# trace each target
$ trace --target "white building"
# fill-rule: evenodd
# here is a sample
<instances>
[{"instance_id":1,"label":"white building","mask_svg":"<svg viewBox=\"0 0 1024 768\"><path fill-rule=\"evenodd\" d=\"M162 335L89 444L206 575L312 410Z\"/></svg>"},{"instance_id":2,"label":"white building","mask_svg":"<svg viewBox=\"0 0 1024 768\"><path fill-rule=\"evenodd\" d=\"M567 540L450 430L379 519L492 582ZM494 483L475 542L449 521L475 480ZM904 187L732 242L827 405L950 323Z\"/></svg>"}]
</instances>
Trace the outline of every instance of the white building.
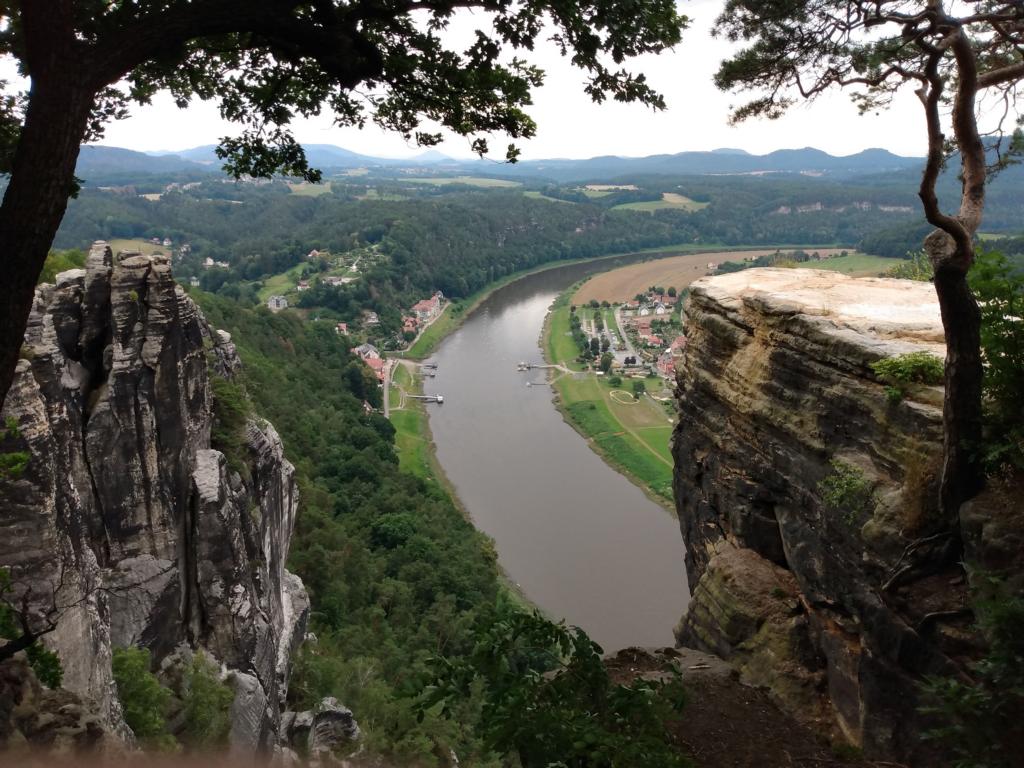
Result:
<instances>
[{"instance_id":1,"label":"white building","mask_svg":"<svg viewBox=\"0 0 1024 768\"><path fill-rule=\"evenodd\" d=\"M287 300L284 296L278 295L273 295L267 301L267 307L273 312L277 312L287 308L288 304Z\"/></svg>"}]
</instances>

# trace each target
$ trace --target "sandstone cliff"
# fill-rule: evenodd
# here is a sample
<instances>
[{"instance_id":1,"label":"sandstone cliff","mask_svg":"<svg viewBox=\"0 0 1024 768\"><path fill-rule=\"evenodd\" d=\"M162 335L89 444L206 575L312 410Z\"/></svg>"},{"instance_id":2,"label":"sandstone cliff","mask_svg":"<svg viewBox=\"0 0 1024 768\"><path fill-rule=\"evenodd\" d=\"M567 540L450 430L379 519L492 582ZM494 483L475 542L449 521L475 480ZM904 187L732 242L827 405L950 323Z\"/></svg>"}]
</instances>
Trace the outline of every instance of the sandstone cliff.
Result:
<instances>
[{"instance_id":1,"label":"sandstone cliff","mask_svg":"<svg viewBox=\"0 0 1024 768\"><path fill-rule=\"evenodd\" d=\"M39 286L13 386L1 414L8 429L5 449L27 452L29 461L22 471L0 476L0 566L8 567L18 592L28 594L37 622L58 624L44 643L61 656L65 688L95 701L107 725L123 728L110 668L112 647L144 645L160 660L182 643L205 650L230 670L237 697L233 709L232 743L243 748L267 747L274 742L287 687L291 654L303 637L308 604L301 580L284 570L298 502L293 470L272 425L249 418L243 451L245 466L229 467L224 455L210 445L213 420L212 376L233 377L241 367L229 335L211 330L193 301L174 283L167 258L127 253L115 257L102 241L91 248L85 268L60 274L55 285Z\"/></svg>"},{"instance_id":2,"label":"sandstone cliff","mask_svg":"<svg viewBox=\"0 0 1024 768\"><path fill-rule=\"evenodd\" d=\"M779 698L806 719L834 723L869 756L913 758L919 745L918 682L925 673L950 673L966 641L965 590L955 574L913 570L924 548L947 540L945 527L929 504L941 449L941 388L917 387L896 403L869 365L880 358L921 350L943 356L943 333L931 285L884 279L856 279L818 270L756 269L694 282L686 309L687 349L678 379L679 424L674 435L675 495L694 599L677 632L681 642L731 659L748 682L770 686ZM858 503L838 504L823 491L840 471L871 493Z\"/></svg>"}]
</instances>

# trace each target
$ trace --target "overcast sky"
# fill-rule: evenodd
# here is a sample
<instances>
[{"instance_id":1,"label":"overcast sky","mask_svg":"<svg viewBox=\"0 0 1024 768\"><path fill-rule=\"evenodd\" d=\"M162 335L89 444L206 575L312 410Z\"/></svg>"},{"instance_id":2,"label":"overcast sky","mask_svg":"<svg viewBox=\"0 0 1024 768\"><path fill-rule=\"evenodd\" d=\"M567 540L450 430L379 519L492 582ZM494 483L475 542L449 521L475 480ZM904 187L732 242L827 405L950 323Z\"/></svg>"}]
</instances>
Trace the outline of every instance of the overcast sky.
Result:
<instances>
[{"instance_id":1,"label":"overcast sky","mask_svg":"<svg viewBox=\"0 0 1024 768\"><path fill-rule=\"evenodd\" d=\"M846 94L836 92L809 105L800 104L778 121L754 120L735 128L728 124L729 107L743 97L719 92L712 84L712 74L730 49L727 42L710 38L710 27L723 0L692 0L679 6L693 20L677 50L635 61L634 69L645 72L653 85L667 97L668 109L658 114L638 105L593 104L582 91L583 75L547 46L531 55L531 60L547 70L547 82L535 95L535 104L529 111L539 125L536 138L521 143L523 159L580 158L606 154L635 156L735 146L760 155L777 149L813 146L839 156L878 146L903 155L924 155L925 147L922 109L909 89L889 111L860 117ZM178 110L168 98L157 98L152 106L135 109L130 119L110 125L102 143L145 151L178 150L213 142L236 131L219 119L215 104L197 102L185 111ZM335 144L365 154L393 157L409 156L423 151L400 138L371 126L363 130L334 128L329 117L293 124L295 135L305 143ZM455 136L437 149L455 157L469 156L468 141ZM487 21L485 16L462 15L451 34L464 35ZM507 141L495 137L491 147L500 150Z\"/></svg>"}]
</instances>

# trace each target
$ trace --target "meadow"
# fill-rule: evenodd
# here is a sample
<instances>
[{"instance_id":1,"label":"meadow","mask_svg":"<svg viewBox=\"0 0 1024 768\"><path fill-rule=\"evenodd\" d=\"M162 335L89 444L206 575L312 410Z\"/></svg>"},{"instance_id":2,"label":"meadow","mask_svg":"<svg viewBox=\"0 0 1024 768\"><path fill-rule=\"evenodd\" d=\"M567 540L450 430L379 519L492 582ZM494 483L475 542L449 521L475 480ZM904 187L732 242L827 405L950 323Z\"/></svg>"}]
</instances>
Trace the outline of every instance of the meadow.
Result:
<instances>
[{"instance_id":1,"label":"meadow","mask_svg":"<svg viewBox=\"0 0 1024 768\"><path fill-rule=\"evenodd\" d=\"M665 192L660 200L626 203L614 206L612 210L629 210L649 212L666 209L673 209L691 212L700 210L707 207L710 203L696 201L677 193Z\"/></svg>"}]
</instances>

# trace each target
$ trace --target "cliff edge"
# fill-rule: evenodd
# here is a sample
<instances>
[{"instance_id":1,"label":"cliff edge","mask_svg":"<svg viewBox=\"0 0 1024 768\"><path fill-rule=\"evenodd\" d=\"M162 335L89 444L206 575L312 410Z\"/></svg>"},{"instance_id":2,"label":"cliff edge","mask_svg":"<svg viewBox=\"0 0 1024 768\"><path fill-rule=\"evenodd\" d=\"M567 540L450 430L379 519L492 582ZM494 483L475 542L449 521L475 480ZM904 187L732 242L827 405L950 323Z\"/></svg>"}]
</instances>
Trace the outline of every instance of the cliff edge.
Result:
<instances>
[{"instance_id":1,"label":"cliff edge","mask_svg":"<svg viewBox=\"0 0 1024 768\"><path fill-rule=\"evenodd\" d=\"M105 242L92 247L85 268L59 274L55 285L39 285L14 382L1 415L6 428L5 450L24 452L28 461L17 471L0 475L0 561L38 624L56 623L43 642L61 658L65 688L96 703L102 720L111 728L124 728L111 671L112 647L142 645L162 660L183 644L206 651L226 669L236 693L232 714L232 744L242 749L265 748L275 743L288 682L291 655L304 635L308 603L301 581L284 569L299 502L293 468L284 457L281 441L271 424L249 417L234 465L211 444L215 408L212 377L235 378L241 366L228 334L211 329L194 303L174 281L167 257L113 252Z\"/></svg>"},{"instance_id":2,"label":"cliff edge","mask_svg":"<svg viewBox=\"0 0 1024 768\"><path fill-rule=\"evenodd\" d=\"M919 748L918 683L925 674L951 674L968 642L966 589L957 570L910 573L909 554L949 534L932 504L942 441L942 389L920 385L896 399L870 368L879 359L922 350L943 357L943 331L932 285L889 279L855 279L837 273L802 269L753 269L695 281L686 306L687 349L678 376L679 423L674 435L675 493L693 599L676 632L681 643L730 659L747 682L766 686L803 720L837 728L869 757L913 759Z\"/></svg>"}]
</instances>

